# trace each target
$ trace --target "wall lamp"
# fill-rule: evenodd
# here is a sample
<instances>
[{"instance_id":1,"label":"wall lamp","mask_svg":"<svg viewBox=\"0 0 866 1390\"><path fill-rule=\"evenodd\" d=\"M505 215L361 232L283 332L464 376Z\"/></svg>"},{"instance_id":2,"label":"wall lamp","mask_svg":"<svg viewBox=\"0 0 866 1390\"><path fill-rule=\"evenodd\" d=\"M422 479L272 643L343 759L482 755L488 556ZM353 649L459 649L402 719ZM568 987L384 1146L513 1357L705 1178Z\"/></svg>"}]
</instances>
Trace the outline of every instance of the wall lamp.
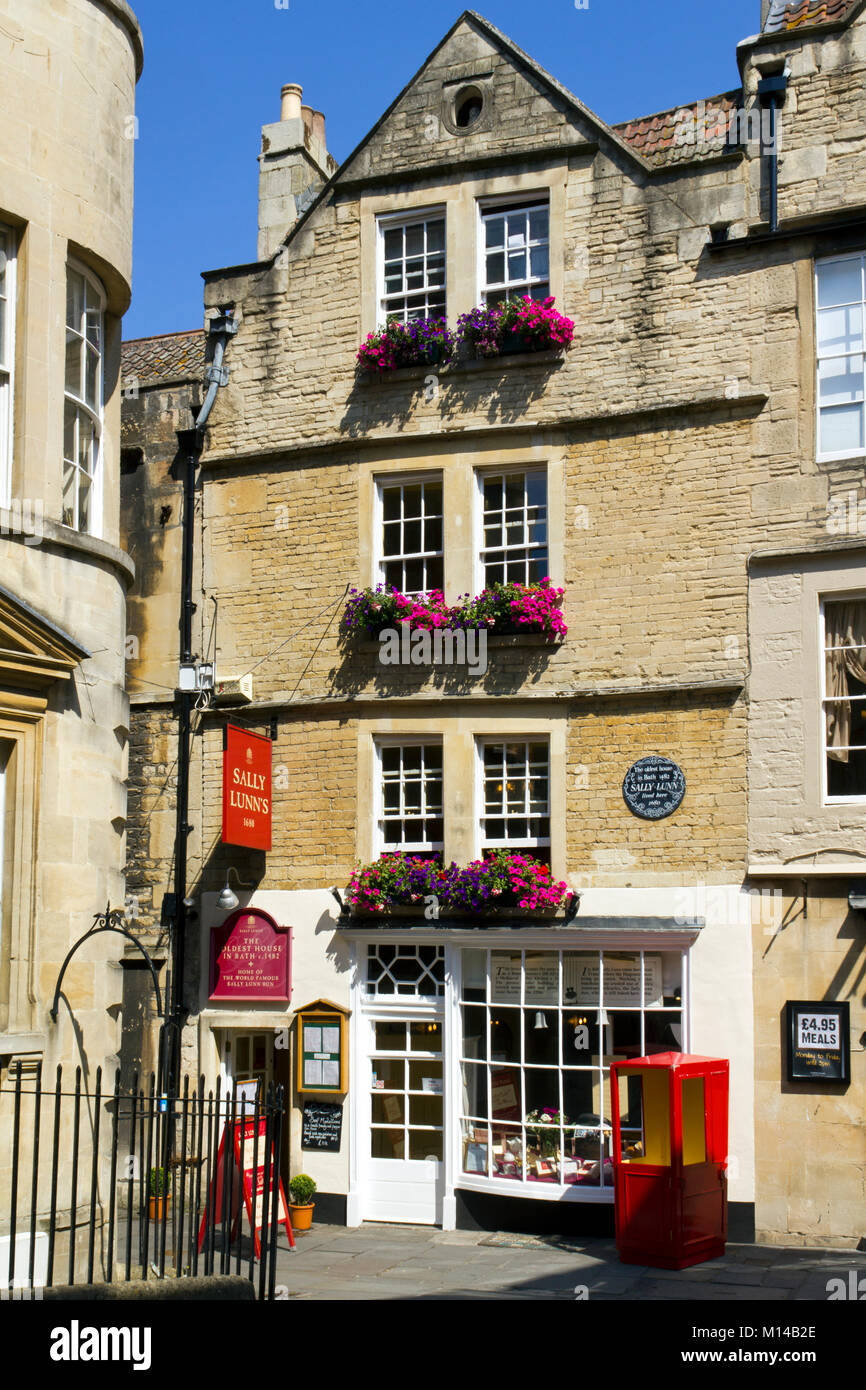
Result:
<instances>
[{"instance_id":1,"label":"wall lamp","mask_svg":"<svg viewBox=\"0 0 866 1390\"><path fill-rule=\"evenodd\" d=\"M230 887L229 876L233 873L240 888L253 888L255 884L247 884L242 882L234 866L229 866L226 873L226 880L225 885L218 898L217 906L223 911L234 911L239 905L239 899Z\"/></svg>"}]
</instances>

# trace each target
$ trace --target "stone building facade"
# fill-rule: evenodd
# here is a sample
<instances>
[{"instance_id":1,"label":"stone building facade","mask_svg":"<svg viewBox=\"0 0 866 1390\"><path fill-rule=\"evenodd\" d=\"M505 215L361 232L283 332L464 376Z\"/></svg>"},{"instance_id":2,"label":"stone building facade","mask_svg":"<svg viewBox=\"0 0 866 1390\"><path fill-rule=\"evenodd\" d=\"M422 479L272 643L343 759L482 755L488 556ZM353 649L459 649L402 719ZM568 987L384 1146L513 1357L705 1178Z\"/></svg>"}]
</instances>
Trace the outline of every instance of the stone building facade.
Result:
<instances>
[{"instance_id":1,"label":"stone building facade","mask_svg":"<svg viewBox=\"0 0 866 1390\"><path fill-rule=\"evenodd\" d=\"M92 1092L97 1067L113 1077L119 1045L120 937L103 935L82 947L68 965L55 1023L49 1013L64 958L101 911L124 908L128 709L125 662L126 593L134 568L120 540L120 321L130 301L135 90L143 59L138 21L124 0L73 0L59 8L43 0L12 0L4 8L0 61L0 105L3 133L0 157L0 949L0 1187L8 1192L13 1100L8 1093L19 1062L29 1087L41 1062L46 1083L60 1063L69 1089L80 1066L85 1096Z\"/></svg>"},{"instance_id":2,"label":"stone building facade","mask_svg":"<svg viewBox=\"0 0 866 1390\"><path fill-rule=\"evenodd\" d=\"M828 795L821 774L823 616L828 594L864 595L861 542L833 531L838 492L860 494L864 458L862 364L851 345L863 306L865 7L838 5L831 19L770 4L737 53L741 85L715 98L610 128L481 16L466 11L353 153L306 197L269 168L267 228L282 210L284 235L264 261L205 274L207 314L230 305L238 322L201 469L199 654L215 658L218 680L253 682L235 715L204 708L196 728L190 851L201 928L188 953L186 1056L190 1071L292 1081L290 1169L312 1169L332 1216L584 1229L610 1221L608 1074L611 1061L666 1047L731 1059L730 1230L780 1242L850 1246L862 1235L862 915L849 903L866 860L859 842L866 796L854 761L844 797ZM565 640L554 645L520 633L489 638L486 670L382 665L378 643L341 641L339 626L348 591L385 578L385 525L402 516L406 551L420 554L404 520L426 487L442 532L428 547L449 602L481 590L493 571L485 545L485 500L508 488L517 552L538 544L553 584L564 587ZM407 807L413 767L441 793L441 857L464 865L481 857L499 753L521 786L536 778L543 815L526 816L508 843L539 852L581 901L571 917L462 920L341 914L332 890L384 851L394 779ZM425 257L426 292L453 325L494 290L497 217L514 237L512 285L527 275L576 323L571 348L363 374L354 354L396 301L385 258ZM225 1004L211 998L208 956L229 871L242 903L293 929L292 1004ZM299 1009L320 997L350 1011L350 1072L339 1151L315 1154L301 1148L303 1095L278 1038ZM265 854L222 843L222 738L226 718L273 733L273 847ZM786 1081L782 1018L788 999L849 1003L853 1080L829 1086ZM165 707L142 686L133 697L139 819L132 877L154 884L169 855L153 820L170 809L161 778L171 756ZM530 1171L526 1113L545 1104L566 1114L582 1145L599 1146L595 1177L577 1182L562 1149L551 1171ZM669 816L641 819L623 800L624 774L645 756L668 758L685 774L686 797ZM838 285L853 269L847 387L826 377ZM569 1029L589 1022L591 1060L571 1055ZM782 148L769 149L767 102L777 101ZM536 271L518 268L534 234L519 227L535 214ZM167 659L145 636L138 675ZM141 582L151 614L161 602L158 573ZM567 983L584 970L589 995Z\"/></svg>"}]
</instances>

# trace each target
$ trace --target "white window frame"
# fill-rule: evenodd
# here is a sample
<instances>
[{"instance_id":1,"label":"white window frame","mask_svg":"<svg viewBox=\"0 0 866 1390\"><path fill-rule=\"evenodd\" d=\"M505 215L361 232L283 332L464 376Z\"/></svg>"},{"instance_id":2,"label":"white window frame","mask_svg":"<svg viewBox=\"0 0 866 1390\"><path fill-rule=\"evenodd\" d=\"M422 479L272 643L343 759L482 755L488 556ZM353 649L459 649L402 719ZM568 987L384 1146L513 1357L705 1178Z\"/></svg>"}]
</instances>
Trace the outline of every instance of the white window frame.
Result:
<instances>
[{"instance_id":1,"label":"white window frame","mask_svg":"<svg viewBox=\"0 0 866 1390\"><path fill-rule=\"evenodd\" d=\"M442 1006L446 993L445 966L445 946L441 943L422 943L415 940L397 942L380 939L362 946L361 993L364 1000L378 1004L401 1004L407 1001ZM378 993L375 987L371 988L369 980L369 964L371 953L378 954L383 947L393 948L394 956L390 964L382 962L385 972L396 986L393 993ZM405 981L398 981L391 973L391 966L399 959L414 959L418 961L418 973L412 991L399 993L400 986L407 988ZM442 981L438 981L432 967L421 962L420 952L423 948L434 952L433 966L441 963ZM436 986L433 993L423 993L417 988L423 976Z\"/></svg>"},{"instance_id":2,"label":"white window frame","mask_svg":"<svg viewBox=\"0 0 866 1390\"><path fill-rule=\"evenodd\" d=\"M815 325L815 436L816 458L821 461L864 457L866 453L866 251L840 256L828 257L815 262L814 279ZM822 409L820 399L820 368L823 361L859 355L864 357L861 408L863 420L864 441L863 446L850 450L834 451L821 451L821 425ZM848 261L855 261L860 263L861 295L860 303L861 313L861 345L859 351L821 353L819 349L819 276L822 268L834 264L839 264Z\"/></svg>"},{"instance_id":3,"label":"white window frame","mask_svg":"<svg viewBox=\"0 0 866 1390\"><path fill-rule=\"evenodd\" d=\"M375 781L373 801L374 817L373 835L376 859L387 853L399 853L423 855L442 855L444 850L445 781L444 740L440 737L423 737L405 734L389 736L374 736L374 771ZM401 813L400 820L415 819L440 819L443 823L443 841L426 844L388 843L385 838L384 774L382 756L384 748L435 747L442 752L442 808L439 817L423 815L414 818Z\"/></svg>"},{"instance_id":4,"label":"white window frame","mask_svg":"<svg viewBox=\"0 0 866 1390\"><path fill-rule=\"evenodd\" d=\"M71 259L67 263L67 288L69 274L76 274L84 278L98 298L100 319L100 343L96 387L96 408L90 406L82 396L76 396L67 389L65 377L65 356L66 314L64 308L64 344L63 449L61 473L61 522L70 529L97 537L102 535L104 476L103 460L104 456L104 374L107 297L103 285L85 265ZM89 520L86 529L79 525L78 502L79 494L78 477L81 471L77 458L72 461L76 470L75 507L72 525L63 519L63 483L66 466L65 443L65 420L67 403L86 415L95 427L97 444L92 476Z\"/></svg>"},{"instance_id":5,"label":"white window frame","mask_svg":"<svg viewBox=\"0 0 866 1390\"><path fill-rule=\"evenodd\" d=\"M436 308L432 314L428 312L424 317L446 318L447 312L448 275L447 270L447 220L445 207L441 205L416 209L404 212L378 215L376 225L376 281L377 327L384 327L389 317L389 312L386 304L385 281L385 232L420 222L443 221L443 259L444 281L442 287L426 285L427 276L425 264L425 287L423 291L404 290L398 297L406 300L413 295L423 294L425 298L432 294L443 293L445 301L440 310ZM400 317L402 322L408 322L408 309L391 317Z\"/></svg>"},{"instance_id":6,"label":"white window frame","mask_svg":"<svg viewBox=\"0 0 866 1390\"><path fill-rule=\"evenodd\" d=\"M15 339L17 290L16 283L16 240L14 231L10 226L0 223L0 254L5 255L5 291L0 307L4 322L5 360L0 360L0 506L7 508L11 507L14 431Z\"/></svg>"},{"instance_id":7,"label":"white window frame","mask_svg":"<svg viewBox=\"0 0 866 1390\"><path fill-rule=\"evenodd\" d=\"M819 624L820 642L819 654L820 668L820 745L822 804L830 806L851 805L866 805L866 793L859 796L831 796L828 789L828 754L827 743L826 710L830 698L827 693L826 668L827 635L826 624L826 604L831 603L856 601L866 603L866 590L844 592L826 592L819 595L820 618ZM866 703L866 696L854 696L851 703Z\"/></svg>"},{"instance_id":8,"label":"white window frame","mask_svg":"<svg viewBox=\"0 0 866 1390\"><path fill-rule=\"evenodd\" d=\"M485 557L484 498L484 484L499 478L522 475L524 479L524 494L530 477L542 478L545 485L545 519L547 538L543 546L527 541L511 548L515 551L545 550L547 555L547 571L549 576L551 557L550 519L550 480L546 465L521 465L492 468L480 468L475 470L475 544L474 548L475 562L475 584L479 592L487 586ZM527 504L524 496L524 534L528 536ZM491 547L491 551L503 551L507 556L508 548L503 533L503 546Z\"/></svg>"},{"instance_id":9,"label":"white window frame","mask_svg":"<svg viewBox=\"0 0 866 1390\"><path fill-rule=\"evenodd\" d=\"M374 552L374 584L385 583L385 565L396 561L423 560L426 574L427 561L439 557L442 561L443 580L442 587L444 592L445 573L444 568L444 479L441 472L427 471L414 474L383 475L375 479ZM442 543L438 551L405 552L394 556L386 556L384 552L384 492L386 488L414 486L429 484L438 485L442 490ZM403 589L403 594L428 593L429 589L414 591Z\"/></svg>"},{"instance_id":10,"label":"white window frame","mask_svg":"<svg viewBox=\"0 0 866 1390\"><path fill-rule=\"evenodd\" d=\"M530 193L525 196L513 193L495 198L486 198L477 200L477 223L476 236L477 258L476 263L477 303L484 306L487 302L487 293L507 290L512 286L525 286L528 293L532 284L547 284L549 295L551 279L551 247L550 192L546 191L535 195ZM548 231L546 241L548 252L548 277L533 277L530 273L529 251L530 245L527 233L527 277L512 281L507 279L500 284L488 285L486 271L486 219L501 213L508 209L519 210L528 213L545 209L548 215ZM507 255L507 245L502 249Z\"/></svg>"},{"instance_id":11,"label":"white window frame","mask_svg":"<svg viewBox=\"0 0 866 1390\"><path fill-rule=\"evenodd\" d=\"M517 852L524 851L531 855L534 848L552 851L552 798L551 793L552 771L551 740L549 734L497 734L477 735L475 741L476 765L475 812L474 818L476 846L475 857L480 859L484 847L499 849L511 849ZM485 821L489 819L501 819L505 821L507 830L508 815L488 817L486 813L485 788L485 766L484 751L486 747L492 745L505 747L510 744L523 744L527 750L524 760L524 767L527 771L526 784L528 789L528 746L533 743L545 744L547 751L547 776L548 792L546 817L549 824L548 836L527 836L515 841L507 837L501 841L492 840L485 832ZM514 818L531 819L536 817L524 809L519 816L514 812ZM525 796L524 805L528 802Z\"/></svg>"}]
</instances>

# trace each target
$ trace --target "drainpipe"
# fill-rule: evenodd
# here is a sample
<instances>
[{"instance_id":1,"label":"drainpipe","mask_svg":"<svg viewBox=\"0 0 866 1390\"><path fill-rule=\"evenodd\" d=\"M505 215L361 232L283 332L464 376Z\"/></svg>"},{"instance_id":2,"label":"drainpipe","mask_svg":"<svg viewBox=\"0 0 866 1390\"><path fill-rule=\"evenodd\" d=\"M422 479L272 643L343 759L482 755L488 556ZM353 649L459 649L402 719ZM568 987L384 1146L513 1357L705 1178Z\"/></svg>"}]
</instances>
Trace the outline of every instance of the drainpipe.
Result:
<instances>
[{"instance_id":1,"label":"drainpipe","mask_svg":"<svg viewBox=\"0 0 866 1390\"><path fill-rule=\"evenodd\" d=\"M170 981L163 1060L166 1091L171 1095L180 1081L180 1037L183 1019L183 988L187 915L187 841L191 828L188 820L191 724L192 705L199 692L178 689L178 737L176 823ZM177 431L179 449L185 456L181 581L180 648L181 666L192 664L192 620L196 605L193 598L194 525L196 473L204 443L204 430L219 388L227 384L229 371L223 364L227 343L238 331L230 310L222 309L209 323L209 336L215 345L212 360L205 370L207 393L192 430Z\"/></svg>"},{"instance_id":2,"label":"drainpipe","mask_svg":"<svg viewBox=\"0 0 866 1390\"><path fill-rule=\"evenodd\" d=\"M782 72L765 77L759 80L757 88L758 99L763 110L769 109L769 141L764 145L762 121L762 147L764 153L769 152L769 228L772 233L778 232L778 153L777 110L784 105L788 81L788 73L787 69Z\"/></svg>"}]
</instances>

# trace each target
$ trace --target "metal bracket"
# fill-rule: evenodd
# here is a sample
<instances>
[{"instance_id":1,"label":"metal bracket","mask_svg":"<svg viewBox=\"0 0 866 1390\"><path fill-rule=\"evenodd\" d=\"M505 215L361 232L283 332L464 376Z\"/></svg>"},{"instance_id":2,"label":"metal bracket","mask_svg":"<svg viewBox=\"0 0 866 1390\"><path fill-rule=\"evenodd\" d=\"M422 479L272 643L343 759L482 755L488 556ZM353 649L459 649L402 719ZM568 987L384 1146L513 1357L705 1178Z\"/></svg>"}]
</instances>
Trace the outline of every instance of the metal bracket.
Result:
<instances>
[{"instance_id":1,"label":"metal bracket","mask_svg":"<svg viewBox=\"0 0 866 1390\"><path fill-rule=\"evenodd\" d=\"M120 921L126 920L124 909L111 909L108 903L105 911L94 916L93 926L72 946L63 963L56 985L50 1016L56 1025L59 999L64 975L68 965L78 948L85 942L103 932L115 932L124 936L139 950L146 960L151 973L157 1000L157 1016L163 1017L162 1000L156 971L153 960L142 944L125 928L119 925Z\"/></svg>"}]
</instances>

